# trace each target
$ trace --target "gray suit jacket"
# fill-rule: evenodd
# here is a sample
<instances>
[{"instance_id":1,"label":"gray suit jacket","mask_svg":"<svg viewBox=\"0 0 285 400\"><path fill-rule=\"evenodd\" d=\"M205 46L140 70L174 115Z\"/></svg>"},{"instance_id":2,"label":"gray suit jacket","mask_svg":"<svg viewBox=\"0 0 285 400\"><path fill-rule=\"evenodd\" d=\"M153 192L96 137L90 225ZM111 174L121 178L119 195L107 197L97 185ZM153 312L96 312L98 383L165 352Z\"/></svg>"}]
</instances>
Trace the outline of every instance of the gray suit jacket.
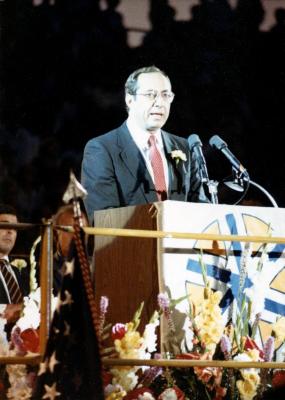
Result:
<instances>
[{"instance_id":1,"label":"gray suit jacket","mask_svg":"<svg viewBox=\"0 0 285 400\"><path fill-rule=\"evenodd\" d=\"M105 134L92 139L86 144L83 157L81 177L81 182L88 193L85 204L90 223L93 221L93 214L95 210L150 203L158 201L153 182L145 163L144 159L132 138L125 123L119 127ZM161 131L169 170L169 185L167 198L171 200L201 202L209 202L205 194L199 176L196 160L191 157L186 139ZM173 150L180 150L186 154L187 161L180 160L177 165L170 155Z\"/></svg>"}]
</instances>

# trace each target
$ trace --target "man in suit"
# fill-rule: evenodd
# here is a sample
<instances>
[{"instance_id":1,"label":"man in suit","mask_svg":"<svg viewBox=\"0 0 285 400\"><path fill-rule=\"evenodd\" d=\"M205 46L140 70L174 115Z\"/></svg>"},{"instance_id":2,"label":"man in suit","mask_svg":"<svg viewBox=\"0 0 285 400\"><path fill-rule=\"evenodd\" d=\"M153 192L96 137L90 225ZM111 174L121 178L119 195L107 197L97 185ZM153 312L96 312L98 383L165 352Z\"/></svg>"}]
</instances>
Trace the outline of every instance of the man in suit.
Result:
<instances>
[{"instance_id":1,"label":"man in suit","mask_svg":"<svg viewBox=\"0 0 285 400\"><path fill-rule=\"evenodd\" d=\"M169 133L161 129L166 122L169 116L171 104L174 98L170 80L166 74L155 66L137 69L128 78L125 85L125 100L128 112L128 118L121 126L105 134L90 140L85 147L82 165L82 184L88 192L85 202L86 210L91 224L93 217L94 210L144 204L168 199L181 201L208 202L200 180L197 162L190 153L187 140Z\"/></svg>"},{"instance_id":2,"label":"man in suit","mask_svg":"<svg viewBox=\"0 0 285 400\"><path fill-rule=\"evenodd\" d=\"M0 229L0 304L9 304L13 303L15 304L22 303L23 296L27 295L28 291L25 284L21 278L21 273L18 268L14 267L10 264L9 255L15 244L17 236L17 230L8 227L4 229ZM11 205L0 204L0 223L7 222L13 224L19 222L18 221L15 209Z\"/></svg>"}]
</instances>

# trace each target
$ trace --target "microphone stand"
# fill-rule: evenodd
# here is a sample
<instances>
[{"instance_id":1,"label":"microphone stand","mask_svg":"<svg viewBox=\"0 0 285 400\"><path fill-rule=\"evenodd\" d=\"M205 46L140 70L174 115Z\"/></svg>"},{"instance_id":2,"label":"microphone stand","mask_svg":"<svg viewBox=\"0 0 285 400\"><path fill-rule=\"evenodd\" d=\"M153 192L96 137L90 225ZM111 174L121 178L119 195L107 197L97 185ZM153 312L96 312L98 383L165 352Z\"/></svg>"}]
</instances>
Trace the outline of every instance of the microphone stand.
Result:
<instances>
[{"instance_id":1,"label":"microphone stand","mask_svg":"<svg viewBox=\"0 0 285 400\"><path fill-rule=\"evenodd\" d=\"M269 192L264 188L260 185L250 179L248 172L246 170L242 172L238 171L234 166L233 169L234 174L235 172L235 177L233 181L225 182L225 184L229 187L234 190L243 191L247 191L247 189L249 185L250 184L256 187L263 192L270 201L273 206L274 207L278 208L277 202L275 200ZM244 180L247 184L247 185L246 189L244 189ZM241 199L237 202L239 203L244 196L244 194Z\"/></svg>"},{"instance_id":2,"label":"microphone stand","mask_svg":"<svg viewBox=\"0 0 285 400\"><path fill-rule=\"evenodd\" d=\"M218 193L217 187L219 183L218 181L210 180L208 174L206 163L204 163L204 168L201 168L199 169L201 181L202 183L206 183L208 187L208 190L211 196L211 202L214 204L218 204L218 200L217 191Z\"/></svg>"},{"instance_id":3,"label":"microphone stand","mask_svg":"<svg viewBox=\"0 0 285 400\"><path fill-rule=\"evenodd\" d=\"M270 193L264 188L262 186L251 180L249 180L249 183L261 190L268 198L271 202L273 206L274 207L278 208L278 204L277 203Z\"/></svg>"},{"instance_id":4,"label":"microphone stand","mask_svg":"<svg viewBox=\"0 0 285 400\"><path fill-rule=\"evenodd\" d=\"M211 196L211 202L214 204L218 204L218 198L217 194L218 192L217 188L219 183L217 182L219 181L210 180L208 179L206 183L207 183L208 189Z\"/></svg>"}]
</instances>

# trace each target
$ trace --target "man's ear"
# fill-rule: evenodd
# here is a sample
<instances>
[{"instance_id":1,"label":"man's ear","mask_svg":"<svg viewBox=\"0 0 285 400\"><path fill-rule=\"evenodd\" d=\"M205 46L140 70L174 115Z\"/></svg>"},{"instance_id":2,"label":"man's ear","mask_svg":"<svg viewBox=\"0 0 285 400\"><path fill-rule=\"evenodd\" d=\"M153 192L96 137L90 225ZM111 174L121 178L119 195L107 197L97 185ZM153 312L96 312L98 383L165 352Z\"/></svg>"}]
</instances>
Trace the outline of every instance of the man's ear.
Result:
<instances>
[{"instance_id":1,"label":"man's ear","mask_svg":"<svg viewBox=\"0 0 285 400\"><path fill-rule=\"evenodd\" d=\"M133 100L133 95L132 95L128 93L126 93L125 98L126 106L129 108Z\"/></svg>"}]
</instances>

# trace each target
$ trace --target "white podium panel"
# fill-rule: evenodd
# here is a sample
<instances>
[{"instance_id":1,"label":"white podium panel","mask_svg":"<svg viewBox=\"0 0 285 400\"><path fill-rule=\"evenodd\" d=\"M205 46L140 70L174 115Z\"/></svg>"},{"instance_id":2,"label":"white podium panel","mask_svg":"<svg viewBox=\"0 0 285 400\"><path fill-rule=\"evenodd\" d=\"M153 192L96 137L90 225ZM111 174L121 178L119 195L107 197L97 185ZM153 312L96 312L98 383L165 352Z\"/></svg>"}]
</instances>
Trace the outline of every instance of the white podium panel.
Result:
<instances>
[{"instance_id":1,"label":"white podium panel","mask_svg":"<svg viewBox=\"0 0 285 400\"><path fill-rule=\"evenodd\" d=\"M168 238L159 240L158 249L159 291L168 293L174 300L189 294L191 300L198 304L203 295L204 284L201 271L201 256L206 269L211 288L223 292L223 297L220 304L222 308L225 325L231 317L232 309L238 295L241 269L246 265L248 274L243 288L253 289L254 275L257 265L262 263L262 271L260 283L260 297L264 303L259 305L262 310L260 317L259 328L260 340L269 335L271 331L270 324L276 321L277 316L285 315L285 263L284 244L269 244L265 246L261 243L230 242L205 241ZM186 203L171 201L156 204L158 212L157 219L157 229L168 232L204 233L234 235L247 235L281 237L285 237L285 209L260 207L221 205ZM187 313L189 309L188 299L181 302L177 305L178 326L182 328Z\"/></svg>"}]
</instances>

